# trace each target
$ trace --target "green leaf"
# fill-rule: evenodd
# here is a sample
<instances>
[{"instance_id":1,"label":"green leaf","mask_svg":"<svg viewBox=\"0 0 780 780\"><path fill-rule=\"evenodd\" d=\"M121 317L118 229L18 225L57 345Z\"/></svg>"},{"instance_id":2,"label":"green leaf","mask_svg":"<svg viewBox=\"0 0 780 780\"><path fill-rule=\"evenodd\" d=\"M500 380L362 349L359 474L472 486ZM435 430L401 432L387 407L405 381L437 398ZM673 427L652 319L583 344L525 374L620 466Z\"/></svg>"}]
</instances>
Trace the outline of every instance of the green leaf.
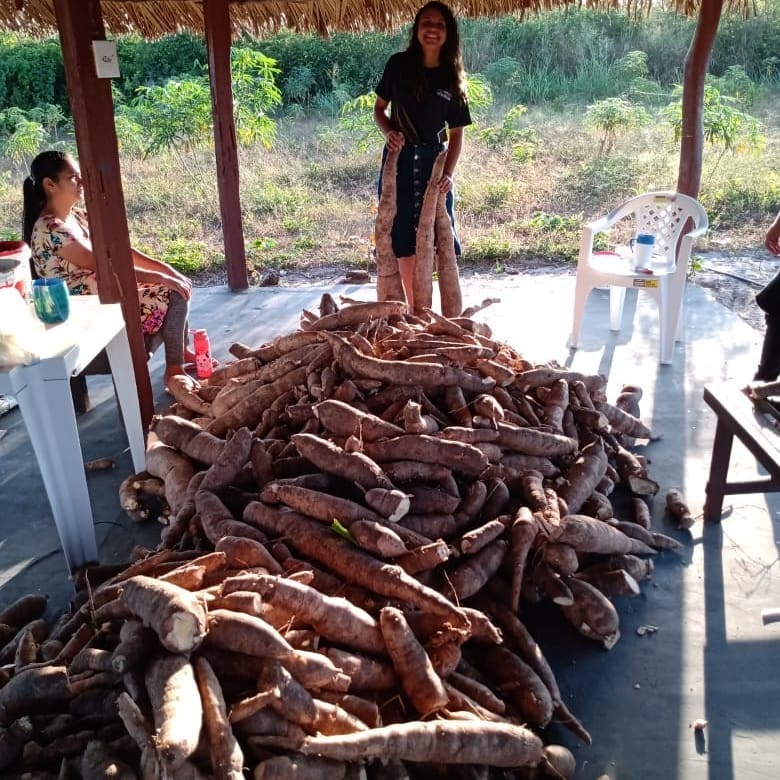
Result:
<instances>
[{"instance_id":1,"label":"green leaf","mask_svg":"<svg viewBox=\"0 0 780 780\"><path fill-rule=\"evenodd\" d=\"M331 525L331 528L335 533L354 544L356 544L355 540L350 531L339 522L338 519L334 518Z\"/></svg>"}]
</instances>

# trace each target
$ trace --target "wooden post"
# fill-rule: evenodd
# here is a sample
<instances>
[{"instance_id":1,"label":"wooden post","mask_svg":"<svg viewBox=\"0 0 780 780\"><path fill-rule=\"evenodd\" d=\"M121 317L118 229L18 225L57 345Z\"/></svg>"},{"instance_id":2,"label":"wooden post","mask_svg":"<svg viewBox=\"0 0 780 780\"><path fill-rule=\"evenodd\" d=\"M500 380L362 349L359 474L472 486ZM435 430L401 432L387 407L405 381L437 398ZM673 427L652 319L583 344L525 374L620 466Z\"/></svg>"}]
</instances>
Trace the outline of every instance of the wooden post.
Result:
<instances>
[{"instance_id":1,"label":"wooden post","mask_svg":"<svg viewBox=\"0 0 780 780\"><path fill-rule=\"evenodd\" d=\"M239 191L239 172L235 126L234 121L231 70L231 32L228 0L204 0L204 24L209 66L218 190L224 242L228 285L231 291L247 290L248 280Z\"/></svg>"},{"instance_id":2,"label":"wooden post","mask_svg":"<svg viewBox=\"0 0 780 780\"><path fill-rule=\"evenodd\" d=\"M705 78L723 7L723 0L710 0L700 3L697 23L693 38L685 59L682 104L682 129L677 191L698 199L701 180L703 149L703 106Z\"/></svg>"},{"instance_id":3,"label":"wooden post","mask_svg":"<svg viewBox=\"0 0 780 780\"><path fill-rule=\"evenodd\" d=\"M129 339L143 426L148 426L154 413L154 404L140 317L136 279L133 267L120 170L110 79L97 78L91 41L106 39L99 0L54 0L54 7L59 31L70 104L75 128L79 159L84 185L100 300L104 303L121 303Z\"/></svg>"}]
</instances>

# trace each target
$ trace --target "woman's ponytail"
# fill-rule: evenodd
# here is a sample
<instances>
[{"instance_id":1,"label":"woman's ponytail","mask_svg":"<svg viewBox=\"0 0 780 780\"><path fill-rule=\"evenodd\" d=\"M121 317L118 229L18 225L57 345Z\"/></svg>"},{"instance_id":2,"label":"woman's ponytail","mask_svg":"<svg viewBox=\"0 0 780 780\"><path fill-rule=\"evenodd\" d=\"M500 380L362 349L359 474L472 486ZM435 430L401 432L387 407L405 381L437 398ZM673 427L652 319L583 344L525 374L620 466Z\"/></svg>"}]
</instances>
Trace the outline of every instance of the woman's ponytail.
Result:
<instances>
[{"instance_id":1,"label":"woman's ponytail","mask_svg":"<svg viewBox=\"0 0 780 780\"><path fill-rule=\"evenodd\" d=\"M55 181L71 159L66 152L55 150L41 152L32 162L30 168L30 175L24 179L23 187L22 239L30 245L33 228L46 203L46 198L43 188L43 181L46 177Z\"/></svg>"}]
</instances>

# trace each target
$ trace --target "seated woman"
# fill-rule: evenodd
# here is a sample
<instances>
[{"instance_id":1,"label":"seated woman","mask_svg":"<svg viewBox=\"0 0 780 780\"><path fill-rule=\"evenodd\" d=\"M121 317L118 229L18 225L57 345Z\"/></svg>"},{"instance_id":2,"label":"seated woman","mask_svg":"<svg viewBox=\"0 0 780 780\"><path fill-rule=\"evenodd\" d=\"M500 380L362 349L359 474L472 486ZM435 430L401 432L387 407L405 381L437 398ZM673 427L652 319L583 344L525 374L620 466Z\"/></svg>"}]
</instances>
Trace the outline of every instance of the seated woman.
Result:
<instances>
[{"instance_id":1,"label":"seated woman","mask_svg":"<svg viewBox=\"0 0 780 780\"><path fill-rule=\"evenodd\" d=\"M45 151L38 155L31 164L30 175L24 181L23 239L30 245L35 270L40 277L61 277L65 279L71 294L97 294L96 268L86 212L77 206L83 195L82 179L77 163L69 154L59 151ZM174 375L184 373L184 363L194 361L194 355L186 347L187 324L192 287L191 281L169 265L131 248L136 279L144 334L161 333L165 351L165 383Z\"/></svg>"}]
</instances>

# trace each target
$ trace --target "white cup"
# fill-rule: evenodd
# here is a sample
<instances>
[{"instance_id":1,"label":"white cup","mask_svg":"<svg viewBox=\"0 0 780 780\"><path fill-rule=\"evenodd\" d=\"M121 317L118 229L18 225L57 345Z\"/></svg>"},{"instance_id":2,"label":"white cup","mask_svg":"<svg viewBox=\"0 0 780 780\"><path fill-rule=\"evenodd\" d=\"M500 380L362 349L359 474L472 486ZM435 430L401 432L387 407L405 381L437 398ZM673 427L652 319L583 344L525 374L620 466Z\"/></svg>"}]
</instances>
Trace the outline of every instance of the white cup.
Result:
<instances>
[{"instance_id":1,"label":"white cup","mask_svg":"<svg viewBox=\"0 0 780 780\"><path fill-rule=\"evenodd\" d=\"M633 262L634 270L650 268L655 245L655 237L651 234L641 233L629 242L633 253Z\"/></svg>"}]
</instances>

